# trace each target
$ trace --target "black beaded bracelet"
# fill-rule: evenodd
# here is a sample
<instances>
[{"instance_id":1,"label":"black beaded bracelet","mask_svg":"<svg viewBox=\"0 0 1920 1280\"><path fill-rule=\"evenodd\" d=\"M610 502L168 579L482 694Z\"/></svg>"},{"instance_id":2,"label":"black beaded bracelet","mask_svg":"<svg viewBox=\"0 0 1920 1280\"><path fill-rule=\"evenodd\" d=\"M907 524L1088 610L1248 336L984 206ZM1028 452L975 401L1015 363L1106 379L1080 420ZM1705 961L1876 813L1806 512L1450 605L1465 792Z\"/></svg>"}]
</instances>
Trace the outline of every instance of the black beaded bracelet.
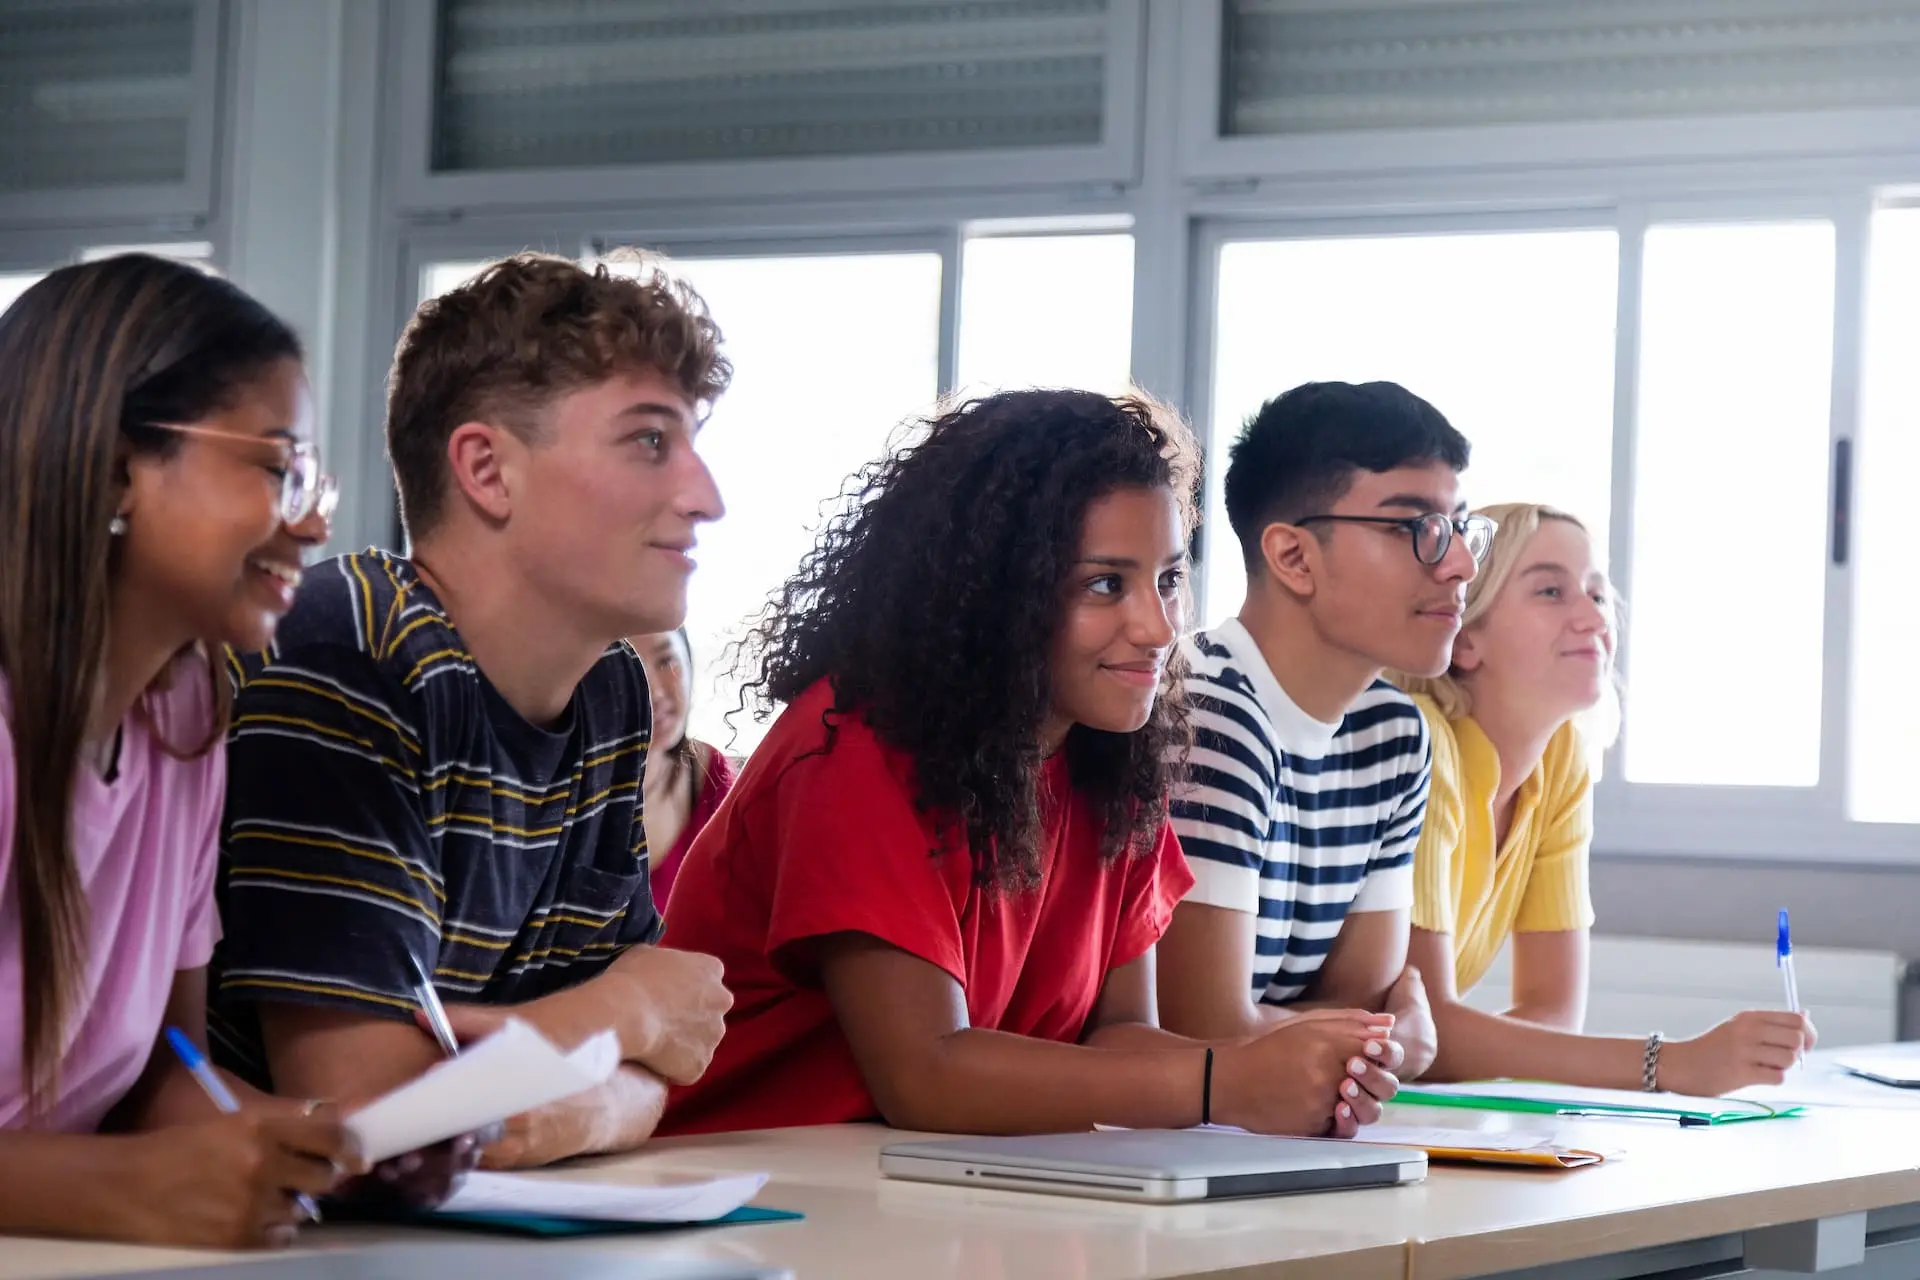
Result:
<instances>
[{"instance_id":1,"label":"black beaded bracelet","mask_svg":"<svg viewBox=\"0 0 1920 1280\"><path fill-rule=\"evenodd\" d=\"M1202 1111L1201 1124L1211 1124L1211 1088L1214 1060L1214 1050L1210 1047L1205 1050L1205 1063L1203 1081Z\"/></svg>"}]
</instances>

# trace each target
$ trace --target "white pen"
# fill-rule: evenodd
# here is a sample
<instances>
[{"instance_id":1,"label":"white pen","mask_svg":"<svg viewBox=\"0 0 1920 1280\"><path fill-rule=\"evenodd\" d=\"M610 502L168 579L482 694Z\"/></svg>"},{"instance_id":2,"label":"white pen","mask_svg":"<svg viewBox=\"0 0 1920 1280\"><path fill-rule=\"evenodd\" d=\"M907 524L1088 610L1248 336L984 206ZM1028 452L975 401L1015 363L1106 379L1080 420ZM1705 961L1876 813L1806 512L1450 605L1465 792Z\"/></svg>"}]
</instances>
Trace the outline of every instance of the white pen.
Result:
<instances>
[{"instance_id":1,"label":"white pen","mask_svg":"<svg viewBox=\"0 0 1920 1280\"><path fill-rule=\"evenodd\" d=\"M184 1067L219 1111L230 1114L240 1110L239 1104L218 1074L211 1066L193 1041L177 1028L170 1027L165 1029L165 1037ZM304 1215L315 1224L322 1220L315 1200L303 1193L296 1193L295 1200Z\"/></svg>"},{"instance_id":2,"label":"white pen","mask_svg":"<svg viewBox=\"0 0 1920 1280\"><path fill-rule=\"evenodd\" d=\"M444 1007L438 996L433 982L425 967L418 957L409 953L409 957L416 974L415 995L444 1054L450 1058L459 1055L459 1046Z\"/></svg>"},{"instance_id":3,"label":"white pen","mask_svg":"<svg viewBox=\"0 0 1920 1280\"><path fill-rule=\"evenodd\" d=\"M1788 910L1783 908L1778 911L1776 961L1783 974L1786 1002L1790 1012L1800 1014L1804 1012L1799 999L1792 950ZM1796 1064L1804 1062L1802 1054L1796 1050Z\"/></svg>"}]
</instances>

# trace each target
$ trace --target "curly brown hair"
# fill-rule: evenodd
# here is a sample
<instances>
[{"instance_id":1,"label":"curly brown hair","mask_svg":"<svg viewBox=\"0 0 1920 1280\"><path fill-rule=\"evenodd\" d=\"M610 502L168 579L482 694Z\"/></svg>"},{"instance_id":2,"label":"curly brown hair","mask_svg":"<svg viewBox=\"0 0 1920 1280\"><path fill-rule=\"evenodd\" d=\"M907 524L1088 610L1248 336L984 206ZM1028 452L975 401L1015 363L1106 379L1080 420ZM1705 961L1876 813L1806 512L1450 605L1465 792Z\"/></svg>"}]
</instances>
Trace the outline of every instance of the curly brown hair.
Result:
<instances>
[{"instance_id":1,"label":"curly brown hair","mask_svg":"<svg viewBox=\"0 0 1920 1280\"><path fill-rule=\"evenodd\" d=\"M1139 393L1113 398L1082 390L1006 392L953 406L919 427L915 441L858 472L841 495L847 504L826 526L794 576L772 595L735 661L759 670L742 688L738 712L752 704L763 716L825 677L836 695L825 724L848 712L861 715L880 739L914 759L917 805L953 821L964 835L979 883L1006 890L1030 886L1039 875L1041 729L1050 703L1049 648L1063 617L1063 586L1080 554L1085 516L1092 502L1120 489L1166 489L1176 497L1185 529L1193 529L1197 457L1190 432L1176 414ZM1126 735L1075 725L1066 741L1070 779L1103 817L1102 851L1110 858L1152 849L1165 819L1169 783L1190 738L1183 665L1175 654L1146 726Z\"/></svg>"},{"instance_id":2,"label":"curly brown hair","mask_svg":"<svg viewBox=\"0 0 1920 1280\"><path fill-rule=\"evenodd\" d=\"M507 428L526 441L539 438L542 412L558 398L620 374L649 369L673 380L701 414L728 387L733 369L720 350L721 336L700 296L659 257L635 250L618 250L590 269L564 258L529 251L494 262L458 287L420 305L399 340L388 380L387 441L406 531L415 541L432 530L443 514L448 477L447 440L461 422L486 421Z\"/></svg>"}]
</instances>

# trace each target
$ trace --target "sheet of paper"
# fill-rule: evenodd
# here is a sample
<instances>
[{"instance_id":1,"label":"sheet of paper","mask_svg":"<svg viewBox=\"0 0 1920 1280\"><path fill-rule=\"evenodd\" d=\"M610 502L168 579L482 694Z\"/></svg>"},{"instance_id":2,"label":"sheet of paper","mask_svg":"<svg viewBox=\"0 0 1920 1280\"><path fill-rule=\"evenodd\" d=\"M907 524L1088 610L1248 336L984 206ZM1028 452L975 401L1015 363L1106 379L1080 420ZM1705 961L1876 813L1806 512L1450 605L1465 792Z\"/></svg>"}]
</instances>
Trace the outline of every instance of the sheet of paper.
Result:
<instances>
[{"instance_id":1,"label":"sheet of paper","mask_svg":"<svg viewBox=\"0 0 1920 1280\"><path fill-rule=\"evenodd\" d=\"M1730 1108L1728 1099L1590 1087L1526 1081L1484 1081L1436 1085L1427 1090L1435 1094L1503 1098L1515 1098L1565 1104L1570 1107L1590 1106L1645 1107L1707 1111L1739 1110L1738 1101ZM1409 1088L1426 1088L1419 1084Z\"/></svg>"},{"instance_id":2,"label":"sheet of paper","mask_svg":"<svg viewBox=\"0 0 1920 1280\"><path fill-rule=\"evenodd\" d=\"M1775 1107L1790 1105L1897 1110L1920 1110L1920 1090L1896 1088L1879 1084L1845 1072L1830 1063L1809 1063L1794 1069L1783 1084L1753 1086L1735 1091L1729 1097Z\"/></svg>"},{"instance_id":3,"label":"sheet of paper","mask_svg":"<svg viewBox=\"0 0 1920 1280\"><path fill-rule=\"evenodd\" d=\"M690 1184L657 1186L578 1182L495 1173L471 1173L459 1191L441 1207L446 1212L515 1214L630 1222L691 1223L718 1219L751 1201L769 1179L767 1174L736 1175Z\"/></svg>"},{"instance_id":4,"label":"sheet of paper","mask_svg":"<svg viewBox=\"0 0 1920 1280\"><path fill-rule=\"evenodd\" d=\"M1548 1151L1565 1148L1552 1133L1498 1132L1382 1124L1361 1126L1353 1140L1366 1143L1427 1148L1434 1147L1493 1152Z\"/></svg>"},{"instance_id":5,"label":"sheet of paper","mask_svg":"<svg viewBox=\"0 0 1920 1280\"><path fill-rule=\"evenodd\" d=\"M497 1032L348 1117L346 1124L359 1140L368 1160L377 1162L487 1126L606 1082L620 1064L619 1042L611 1031L603 1031L566 1055L530 1025L511 1018Z\"/></svg>"}]
</instances>

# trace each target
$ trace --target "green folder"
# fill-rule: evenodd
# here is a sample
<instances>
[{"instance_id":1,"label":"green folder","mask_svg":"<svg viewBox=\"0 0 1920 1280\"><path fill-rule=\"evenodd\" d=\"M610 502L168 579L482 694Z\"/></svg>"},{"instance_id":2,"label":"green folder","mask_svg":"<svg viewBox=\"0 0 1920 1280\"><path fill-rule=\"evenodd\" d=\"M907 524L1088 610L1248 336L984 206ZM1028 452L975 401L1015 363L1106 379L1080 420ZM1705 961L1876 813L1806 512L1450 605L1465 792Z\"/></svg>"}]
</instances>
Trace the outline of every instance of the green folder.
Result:
<instances>
[{"instance_id":1,"label":"green folder","mask_svg":"<svg viewBox=\"0 0 1920 1280\"><path fill-rule=\"evenodd\" d=\"M379 1213L359 1215L366 1219L416 1226L541 1238L558 1238L597 1235L636 1234L798 1220L804 1216L794 1212L745 1205L718 1219L689 1223L636 1222L537 1214L483 1212L467 1213L432 1211Z\"/></svg>"},{"instance_id":2,"label":"green folder","mask_svg":"<svg viewBox=\"0 0 1920 1280\"><path fill-rule=\"evenodd\" d=\"M1679 1106L1660 1103L1661 1094L1649 1093L1646 1102L1621 1103L1583 1099L1574 1094L1562 1099L1536 1096L1502 1096L1491 1093L1455 1093L1443 1089L1402 1088L1392 1101L1414 1105L1583 1117L1671 1120L1684 1127L1710 1126L1802 1115L1805 1108L1798 1105L1772 1107L1756 1102L1724 1098L1720 1107Z\"/></svg>"}]
</instances>

